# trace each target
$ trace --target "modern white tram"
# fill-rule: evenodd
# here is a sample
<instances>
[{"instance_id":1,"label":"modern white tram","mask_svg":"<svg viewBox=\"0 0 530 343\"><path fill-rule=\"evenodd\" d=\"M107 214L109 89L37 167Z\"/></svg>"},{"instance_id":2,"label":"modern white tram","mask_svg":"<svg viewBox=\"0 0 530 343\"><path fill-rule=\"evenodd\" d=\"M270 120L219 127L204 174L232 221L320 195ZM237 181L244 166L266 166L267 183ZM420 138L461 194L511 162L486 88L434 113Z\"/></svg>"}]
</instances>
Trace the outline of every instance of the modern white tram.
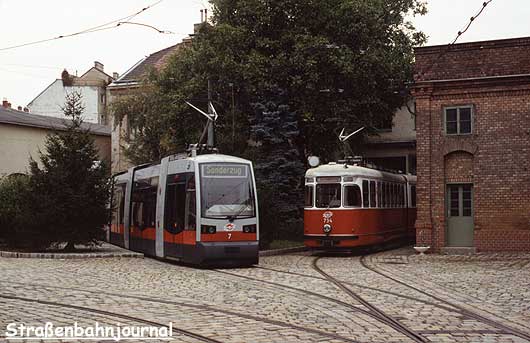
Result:
<instances>
[{"instance_id":1,"label":"modern white tram","mask_svg":"<svg viewBox=\"0 0 530 343\"><path fill-rule=\"evenodd\" d=\"M218 154L206 154L197 156L177 155L164 158L160 164L135 166L125 172L115 175L112 199L113 209L108 239L111 243L158 258L171 259L194 264L204 264L227 263L241 265L258 264L258 241L259 233L258 210L255 181L251 162L240 158Z\"/></svg>"}]
</instances>

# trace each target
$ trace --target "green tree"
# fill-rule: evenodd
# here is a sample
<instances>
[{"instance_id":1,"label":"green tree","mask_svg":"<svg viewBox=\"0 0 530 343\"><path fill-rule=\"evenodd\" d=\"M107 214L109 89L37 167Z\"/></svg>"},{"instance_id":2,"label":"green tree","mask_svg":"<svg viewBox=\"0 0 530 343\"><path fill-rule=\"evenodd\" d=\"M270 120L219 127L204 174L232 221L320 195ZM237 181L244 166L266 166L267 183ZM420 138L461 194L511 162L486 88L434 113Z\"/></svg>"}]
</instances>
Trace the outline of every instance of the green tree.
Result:
<instances>
[{"instance_id":1,"label":"green tree","mask_svg":"<svg viewBox=\"0 0 530 343\"><path fill-rule=\"evenodd\" d=\"M70 118L65 131L53 133L48 136L45 145L45 152L40 155L41 168L36 161L30 161L30 182L31 196L29 200L31 209L37 217L38 226L44 234L46 240L40 243L44 245L67 243L65 249L74 249L74 244L96 244L104 238L103 226L108 222L109 214L107 207L110 191L109 171L106 161L99 161L98 152L89 131L82 127L82 114L84 110L81 93L73 92L67 95L63 113Z\"/></svg>"},{"instance_id":2,"label":"green tree","mask_svg":"<svg viewBox=\"0 0 530 343\"><path fill-rule=\"evenodd\" d=\"M252 104L258 101L261 94L279 87L289 95L288 105L296 114L301 131L299 150L327 157L338 148L336 135L343 126L352 129L363 126L373 129L386 120L406 101L405 84L412 79L413 47L422 44L425 40L423 33L417 31L405 18L412 14L423 14L426 8L421 0L331 0L327 1L305 0L211 0L214 10L213 25L203 24L189 45L184 44L161 72L151 74L147 82L154 91L154 97L164 102L158 106L148 106L153 97L139 102L144 110L118 111L141 119L130 122L135 130L143 130L148 122L160 129L165 129L175 139L156 134L136 137L131 150L145 149L145 155L153 154L152 143L158 140L165 152L185 149L184 141L192 142L189 134L196 135L195 127L201 128L196 115L183 102L188 99L205 109L208 78L212 82L215 105L222 115L217 123L218 143L222 151L234 154L243 154L250 134L249 116L253 111ZM236 119L236 144L232 144L232 113ZM235 108L232 112L232 93L235 99ZM154 155L146 160L156 160L159 156ZM130 103L138 103L137 99L130 98ZM117 115L120 121L124 115Z\"/></svg>"},{"instance_id":3,"label":"green tree","mask_svg":"<svg viewBox=\"0 0 530 343\"><path fill-rule=\"evenodd\" d=\"M341 149L336 136L344 126L349 131L362 126L368 127L362 134L377 132L376 127L387 120L407 100L406 83L412 80L413 47L424 43L425 35L416 30L407 18L411 15L424 14L426 9L422 0L287 0L283 1L261 0L210 0L214 10L212 25L203 23L189 45L185 43L160 72L152 73L146 82L155 92L151 95L165 103L162 111L154 109L127 112L141 119L132 121L135 130L142 130L150 125L156 125L156 132L165 132L169 135L138 135L139 142L131 146L143 156L141 162L155 161L160 157L151 147L158 146L164 147L164 153L182 151L185 147L184 142L198 136L202 125L197 116L183 101L188 100L200 107L206 108L207 81L211 80L214 104L221 115L217 123L217 142L221 152L250 158L257 161L257 170L282 157L289 162L294 158L299 160L281 169L290 179L289 184L297 184L304 174L298 163L304 163L306 155L315 154L329 160ZM274 113L282 113L281 108L287 108L296 126L297 134L289 139L289 152L259 141L253 128L256 102L262 104ZM264 174L262 186L285 182L273 174ZM298 198L287 196L284 201L301 205ZM284 209L278 205L269 209L271 213L281 213ZM236 138L233 138L232 117L236 122ZM280 137L287 133L278 128ZM284 95L278 99L277 89ZM361 142L363 137L356 137L356 141Z\"/></svg>"},{"instance_id":4,"label":"green tree","mask_svg":"<svg viewBox=\"0 0 530 343\"><path fill-rule=\"evenodd\" d=\"M28 237L35 237L39 234L33 224L32 213L29 207L28 199L31 195L29 184L29 177L26 175L13 175L0 179L0 241L4 241L7 245L12 247L23 246L28 243L25 238Z\"/></svg>"},{"instance_id":5,"label":"green tree","mask_svg":"<svg viewBox=\"0 0 530 343\"><path fill-rule=\"evenodd\" d=\"M304 168L296 142L300 134L295 113L285 104L287 100L286 93L279 89L262 96L262 101L254 104L254 115L250 117L251 121L251 137L256 147L251 151L255 154L251 157L254 163L257 182L260 208L260 237L262 246L275 239L290 239L302 237L302 214L300 210L300 205L303 200L303 178Z\"/></svg>"}]
</instances>

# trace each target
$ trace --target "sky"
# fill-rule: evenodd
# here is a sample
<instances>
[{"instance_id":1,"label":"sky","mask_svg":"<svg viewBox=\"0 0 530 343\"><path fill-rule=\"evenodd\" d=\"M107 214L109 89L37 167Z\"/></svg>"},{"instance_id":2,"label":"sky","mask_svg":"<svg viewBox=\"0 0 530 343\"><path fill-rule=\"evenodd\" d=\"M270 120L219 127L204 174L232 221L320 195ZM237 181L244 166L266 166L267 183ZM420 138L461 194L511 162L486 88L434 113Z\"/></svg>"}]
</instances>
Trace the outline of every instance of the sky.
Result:
<instances>
[{"instance_id":1,"label":"sky","mask_svg":"<svg viewBox=\"0 0 530 343\"><path fill-rule=\"evenodd\" d=\"M14 107L25 106L60 75L65 68L71 73L81 75L98 61L104 64L105 71L110 75L114 72L122 74L142 58L154 52L177 43L193 31L193 24L200 22L200 10L207 6L207 0L153 0L46 0L0 0L0 98L9 100ZM526 0L493 0L457 42L464 42L530 36L528 21L530 17L530 2ZM469 21L482 7L483 0L427 0L428 15L411 18L416 27L429 36L428 45L446 44L454 40L458 31L463 29ZM123 25L110 29L8 50L2 48L73 33L96 26L130 15L152 4L156 4L137 16L132 21L153 26L160 30L170 31L174 34L161 34L153 29L138 25Z\"/></svg>"}]
</instances>

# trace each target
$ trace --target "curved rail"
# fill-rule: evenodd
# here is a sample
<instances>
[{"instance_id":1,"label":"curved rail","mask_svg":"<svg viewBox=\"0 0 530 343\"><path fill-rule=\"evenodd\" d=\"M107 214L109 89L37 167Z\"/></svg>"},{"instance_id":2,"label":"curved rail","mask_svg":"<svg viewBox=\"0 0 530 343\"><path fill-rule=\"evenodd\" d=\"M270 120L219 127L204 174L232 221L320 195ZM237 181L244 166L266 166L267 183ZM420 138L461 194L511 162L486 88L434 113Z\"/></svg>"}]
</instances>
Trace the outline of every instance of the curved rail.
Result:
<instances>
[{"instance_id":1,"label":"curved rail","mask_svg":"<svg viewBox=\"0 0 530 343\"><path fill-rule=\"evenodd\" d=\"M167 327L166 325L156 322L140 318L113 312L81 306L61 303L50 301L26 298L22 297L0 294L0 298L11 300L15 300L35 303L72 309L87 312L95 313L101 315L113 317L146 324L161 327ZM203 342L210 343L221 343L223 342L186 330L177 328L173 328L172 331L179 334L194 338Z\"/></svg>"},{"instance_id":2,"label":"curved rail","mask_svg":"<svg viewBox=\"0 0 530 343\"><path fill-rule=\"evenodd\" d=\"M397 331L401 333L410 338L416 342L424 343L430 341L419 334L412 330L408 328L392 317L388 315L378 308L367 301L362 297L343 284L343 283L321 269L318 265L318 260L322 257L318 257L313 260L312 266L315 270L323 276L330 282L334 284L340 289L352 297L352 298L361 303L373 313L374 313L377 319L391 327Z\"/></svg>"},{"instance_id":3,"label":"curved rail","mask_svg":"<svg viewBox=\"0 0 530 343\"><path fill-rule=\"evenodd\" d=\"M309 333L320 336L351 343L360 343L358 341L339 335L315 329L287 323L280 321L252 315L231 310L220 309L210 305L194 304L169 300L155 299L143 296L133 295L127 295L103 291L93 291L71 287L66 287L28 283L0 281L0 283L16 284L34 287L41 287L68 290L88 293L93 294L114 296L123 298L127 298L140 300L155 303L174 305L208 311L216 312L264 323L270 324L298 331ZM36 302L46 303L41 300L27 299ZM12 296L0 295L0 298L7 298ZM64 304L67 306L76 307L76 305L70 305ZM20 297L13 296L15 300ZM26 298L21 298L18 300L22 300Z\"/></svg>"},{"instance_id":4,"label":"curved rail","mask_svg":"<svg viewBox=\"0 0 530 343\"><path fill-rule=\"evenodd\" d=\"M409 288L415 291L456 309L462 314L467 317L479 321L503 331L503 332L528 340L530 343L530 334L490 319L451 302L406 283L380 271L373 267L368 265L365 260L366 256L362 256L360 260L362 266L367 269L390 280Z\"/></svg>"}]
</instances>

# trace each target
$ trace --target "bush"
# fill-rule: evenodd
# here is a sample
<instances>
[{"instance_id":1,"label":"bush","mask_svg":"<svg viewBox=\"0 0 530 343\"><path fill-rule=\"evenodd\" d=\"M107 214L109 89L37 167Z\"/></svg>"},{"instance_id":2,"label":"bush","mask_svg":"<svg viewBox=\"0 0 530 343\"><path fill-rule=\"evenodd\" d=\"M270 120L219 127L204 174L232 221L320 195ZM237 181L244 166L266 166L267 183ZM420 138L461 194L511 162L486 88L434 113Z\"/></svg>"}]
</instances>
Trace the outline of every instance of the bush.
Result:
<instances>
[{"instance_id":1,"label":"bush","mask_svg":"<svg viewBox=\"0 0 530 343\"><path fill-rule=\"evenodd\" d=\"M32 223L31 212L28 200L30 196L29 176L25 175L15 175L0 179L0 239L5 242L8 246L24 246L26 242L25 237L30 236L34 234L34 226Z\"/></svg>"}]
</instances>

